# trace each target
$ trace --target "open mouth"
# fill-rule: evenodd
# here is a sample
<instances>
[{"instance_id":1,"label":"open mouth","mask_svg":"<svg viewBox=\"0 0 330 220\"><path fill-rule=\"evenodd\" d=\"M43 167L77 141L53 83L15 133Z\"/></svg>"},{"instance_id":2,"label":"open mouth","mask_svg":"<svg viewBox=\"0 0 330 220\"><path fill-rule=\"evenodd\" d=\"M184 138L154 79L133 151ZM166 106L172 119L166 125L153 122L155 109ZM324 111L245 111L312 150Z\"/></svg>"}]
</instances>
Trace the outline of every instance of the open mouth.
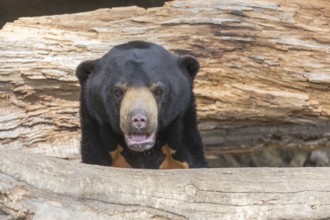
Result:
<instances>
[{"instance_id":1,"label":"open mouth","mask_svg":"<svg viewBox=\"0 0 330 220\"><path fill-rule=\"evenodd\" d=\"M155 138L156 136L154 131L153 133L149 134L125 134L125 141L127 145L131 150L141 152L149 149L152 148L155 142Z\"/></svg>"}]
</instances>

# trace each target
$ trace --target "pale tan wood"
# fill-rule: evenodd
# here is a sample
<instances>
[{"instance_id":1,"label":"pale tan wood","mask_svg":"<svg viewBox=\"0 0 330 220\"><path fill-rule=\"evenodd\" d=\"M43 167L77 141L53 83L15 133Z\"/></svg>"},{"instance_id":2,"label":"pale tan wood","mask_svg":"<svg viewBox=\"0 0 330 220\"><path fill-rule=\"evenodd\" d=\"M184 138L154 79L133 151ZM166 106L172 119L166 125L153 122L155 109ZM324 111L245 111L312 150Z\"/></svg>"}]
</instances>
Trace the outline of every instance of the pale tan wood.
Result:
<instances>
[{"instance_id":1,"label":"pale tan wood","mask_svg":"<svg viewBox=\"0 0 330 220\"><path fill-rule=\"evenodd\" d=\"M132 40L146 40L161 44L168 49L179 54L193 54L201 61L201 70L196 80L195 88L200 126L204 142L210 152L217 153L230 152L252 152L269 146L311 149L330 147L330 119L330 3L326 0L304 1L265 0L225 1L180 0L171 2L160 8L144 9L136 7L105 9L84 13L28 18L22 18L12 23L8 23L0 32L0 147L8 149L18 148L26 151L73 159L79 157L79 124L78 107L79 87L73 70L82 60L98 58L115 45Z\"/></svg>"},{"instance_id":2,"label":"pale tan wood","mask_svg":"<svg viewBox=\"0 0 330 220\"><path fill-rule=\"evenodd\" d=\"M211 169L185 170L150 170L115 168L87 165L50 157L16 151L0 150L0 215L19 217L23 219L156 219L265 219L330 219L330 168L293 168L289 169L271 168Z\"/></svg>"}]
</instances>

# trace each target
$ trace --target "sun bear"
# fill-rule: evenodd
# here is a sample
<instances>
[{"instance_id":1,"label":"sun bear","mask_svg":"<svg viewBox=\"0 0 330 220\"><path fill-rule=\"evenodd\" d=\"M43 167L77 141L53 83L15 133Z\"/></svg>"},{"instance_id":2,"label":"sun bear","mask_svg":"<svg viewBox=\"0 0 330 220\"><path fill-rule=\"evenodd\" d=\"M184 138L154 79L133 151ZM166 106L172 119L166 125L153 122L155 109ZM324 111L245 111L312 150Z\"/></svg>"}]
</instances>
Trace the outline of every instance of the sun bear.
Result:
<instances>
[{"instance_id":1,"label":"sun bear","mask_svg":"<svg viewBox=\"0 0 330 220\"><path fill-rule=\"evenodd\" d=\"M184 168L197 168L208 167L204 155L202 142L197 127L196 117L195 98L193 91L193 81L199 69L199 62L193 57L188 55L178 56L171 53L159 45L141 41L133 41L113 47L108 53L99 59L82 62L76 69L76 75L79 80L81 88L80 107L81 135L81 155L83 163L119 167L159 169Z\"/></svg>"}]
</instances>

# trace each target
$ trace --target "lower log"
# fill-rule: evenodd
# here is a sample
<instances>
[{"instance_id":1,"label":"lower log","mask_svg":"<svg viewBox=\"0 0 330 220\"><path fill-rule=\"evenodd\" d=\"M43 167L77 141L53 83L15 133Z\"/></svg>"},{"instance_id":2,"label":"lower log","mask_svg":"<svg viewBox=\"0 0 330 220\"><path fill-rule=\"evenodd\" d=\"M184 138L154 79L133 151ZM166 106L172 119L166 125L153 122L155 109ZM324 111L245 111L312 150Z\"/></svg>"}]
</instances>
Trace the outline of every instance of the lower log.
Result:
<instances>
[{"instance_id":1,"label":"lower log","mask_svg":"<svg viewBox=\"0 0 330 220\"><path fill-rule=\"evenodd\" d=\"M0 218L47 219L146 219L152 218L157 219L330 219L330 168L293 168L289 169L271 168L172 170L148 170L111 168L81 164L70 161L16 151L10 151L0 150L1 157L0 164Z\"/></svg>"}]
</instances>

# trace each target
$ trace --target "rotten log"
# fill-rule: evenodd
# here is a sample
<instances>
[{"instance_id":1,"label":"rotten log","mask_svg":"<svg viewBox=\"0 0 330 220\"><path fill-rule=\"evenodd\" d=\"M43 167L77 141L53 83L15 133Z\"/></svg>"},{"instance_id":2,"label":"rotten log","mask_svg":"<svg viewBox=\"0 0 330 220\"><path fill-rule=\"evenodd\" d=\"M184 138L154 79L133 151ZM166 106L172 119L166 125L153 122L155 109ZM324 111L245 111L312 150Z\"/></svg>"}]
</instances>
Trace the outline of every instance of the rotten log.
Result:
<instances>
[{"instance_id":1,"label":"rotten log","mask_svg":"<svg viewBox=\"0 0 330 220\"><path fill-rule=\"evenodd\" d=\"M330 219L330 168L244 168L173 170L149 170L114 168L88 165L55 158L9 150L0 150L0 217L11 219L117 219L245 219Z\"/></svg>"},{"instance_id":2,"label":"rotten log","mask_svg":"<svg viewBox=\"0 0 330 220\"><path fill-rule=\"evenodd\" d=\"M225 1L178 0L166 3L164 7L147 9L132 7L104 9L83 13L27 18L22 18L12 23L6 24L0 32L0 148L16 149L70 159L79 157L78 83L73 71L82 60L98 58L115 45L132 40L143 40L155 42L178 54L190 54L196 56L201 64L201 70L195 83L199 121L203 139L208 151L214 154L223 153L252 152L270 146L308 149L329 148L330 138L330 28L330 3L326 0L304 1L265 0Z\"/></svg>"}]
</instances>

